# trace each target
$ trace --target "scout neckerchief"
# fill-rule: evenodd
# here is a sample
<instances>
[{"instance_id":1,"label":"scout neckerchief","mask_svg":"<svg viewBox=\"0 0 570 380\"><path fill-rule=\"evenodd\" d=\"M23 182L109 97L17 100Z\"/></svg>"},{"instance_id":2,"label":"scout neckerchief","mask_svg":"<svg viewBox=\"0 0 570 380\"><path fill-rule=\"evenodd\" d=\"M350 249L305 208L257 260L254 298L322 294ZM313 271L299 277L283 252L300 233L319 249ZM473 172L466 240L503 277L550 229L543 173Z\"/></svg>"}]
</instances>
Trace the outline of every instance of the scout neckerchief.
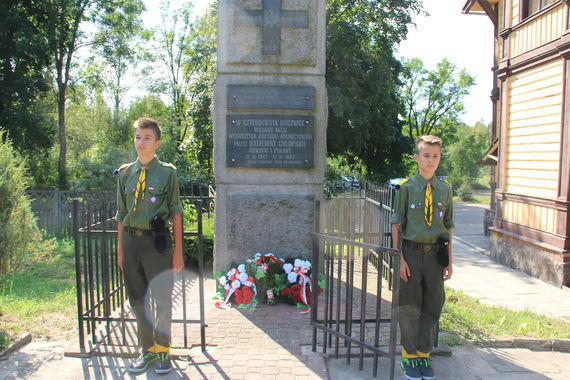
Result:
<instances>
[{"instance_id":1,"label":"scout neckerchief","mask_svg":"<svg viewBox=\"0 0 570 380\"><path fill-rule=\"evenodd\" d=\"M431 184L432 183L428 182L426 187L425 200L425 220L427 225L430 226L432 225L433 205L432 201L432 189Z\"/></svg>"},{"instance_id":2,"label":"scout neckerchief","mask_svg":"<svg viewBox=\"0 0 570 380\"><path fill-rule=\"evenodd\" d=\"M139 194L141 195L141 199L144 199L144 196L146 184L146 167L142 166L144 167L141 167L141 172L138 179L135 195L135 201L133 211L136 211L136 207L139 196Z\"/></svg>"}]
</instances>

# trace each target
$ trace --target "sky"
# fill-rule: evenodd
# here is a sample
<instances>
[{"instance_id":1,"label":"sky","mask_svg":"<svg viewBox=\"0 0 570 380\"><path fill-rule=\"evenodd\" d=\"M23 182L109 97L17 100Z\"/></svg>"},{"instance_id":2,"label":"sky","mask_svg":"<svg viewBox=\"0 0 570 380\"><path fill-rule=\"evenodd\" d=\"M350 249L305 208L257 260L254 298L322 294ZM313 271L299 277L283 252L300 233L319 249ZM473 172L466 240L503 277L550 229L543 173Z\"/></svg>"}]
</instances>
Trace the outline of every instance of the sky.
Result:
<instances>
[{"instance_id":1,"label":"sky","mask_svg":"<svg viewBox=\"0 0 570 380\"><path fill-rule=\"evenodd\" d=\"M428 69L433 69L443 58L447 58L460 68L465 68L468 73L475 77L475 83L470 94L464 100L466 111L461 117L462 121L472 126L478 121L483 121L485 125L491 122L492 107L490 99L492 87L493 43L493 26L491 21L487 16L477 15L463 15L461 11L465 0L423 0L423 5L429 16L417 16L413 19L417 26L410 28L407 39L400 44L395 56L409 58L416 57L420 58ZM147 10L143 17L146 27L154 26L160 21L160 1L152 0L144 0ZM212 0L193 0L195 14L201 14ZM174 0L178 4L184 0Z\"/></svg>"}]
</instances>

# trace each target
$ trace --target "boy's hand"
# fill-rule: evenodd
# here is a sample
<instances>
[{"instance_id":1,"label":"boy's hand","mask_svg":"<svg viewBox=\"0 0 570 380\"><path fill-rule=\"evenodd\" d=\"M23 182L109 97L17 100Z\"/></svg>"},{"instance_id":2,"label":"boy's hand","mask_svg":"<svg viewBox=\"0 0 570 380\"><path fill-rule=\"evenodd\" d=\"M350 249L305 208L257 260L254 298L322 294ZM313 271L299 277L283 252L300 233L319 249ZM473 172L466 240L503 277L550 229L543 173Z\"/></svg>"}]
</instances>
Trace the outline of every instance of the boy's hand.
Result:
<instances>
[{"instance_id":1,"label":"boy's hand","mask_svg":"<svg viewBox=\"0 0 570 380\"><path fill-rule=\"evenodd\" d=\"M400 271L400 277L403 281L408 282L408 279L411 275L410 269L408 265L403 256L401 256Z\"/></svg>"},{"instance_id":2,"label":"boy's hand","mask_svg":"<svg viewBox=\"0 0 570 380\"><path fill-rule=\"evenodd\" d=\"M451 262L450 265L448 267L444 268L444 276L443 280L446 281L450 279L452 275L453 271Z\"/></svg>"},{"instance_id":3,"label":"boy's hand","mask_svg":"<svg viewBox=\"0 0 570 380\"><path fill-rule=\"evenodd\" d=\"M184 262L182 253L182 249L175 246L175 248L172 260L172 266L174 275L178 274L184 267Z\"/></svg>"},{"instance_id":4,"label":"boy's hand","mask_svg":"<svg viewBox=\"0 0 570 380\"><path fill-rule=\"evenodd\" d=\"M117 244L117 262L119 267L123 272L123 252L121 244Z\"/></svg>"}]
</instances>

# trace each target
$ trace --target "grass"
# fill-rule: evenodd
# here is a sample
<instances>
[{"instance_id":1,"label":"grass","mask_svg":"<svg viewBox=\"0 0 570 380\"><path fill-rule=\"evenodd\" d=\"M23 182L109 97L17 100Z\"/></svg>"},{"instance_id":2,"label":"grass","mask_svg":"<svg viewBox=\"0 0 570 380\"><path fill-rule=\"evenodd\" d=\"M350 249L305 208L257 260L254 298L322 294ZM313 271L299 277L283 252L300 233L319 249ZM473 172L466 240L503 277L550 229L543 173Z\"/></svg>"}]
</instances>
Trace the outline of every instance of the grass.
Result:
<instances>
[{"instance_id":1,"label":"grass","mask_svg":"<svg viewBox=\"0 0 570 380\"><path fill-rule=\"evenodd\" d=\"M76 300L74 254L72 241L59 241L57 247L52 254L38 262L28 265L25 269L8 274L0 275L0 333L0 346L9 342L23 333L32 333L35 339L67 339L75 333L76 325Z\"/></svg>"},{"instance_id":2,"label":"grass","mask_svg":"<svg viewBox=\"0 0 570 380\"><path fill-rule=\"evenodd\" d=\"M527 311L513 311L505 308L481 304L477 299L467 296L463 293L446 287L447 299L440 320L440 328L445 331L457 334L468 340L482 340L505 337L520 337L550 339L570 339L570 323L550 318Z\"/></svg>"},{"instance_id":3,"label":"grass","mask_svg":"<svg viewBox=\"0 0 570 380\"><path fill-rule=\"evenodd\" d=\"M471 203L485 204L488 205L490 204L490 196L473 196L472 199Z\"/></svg>"},{"instance_id":4,"label":"grass","mask_svg":"<svg viewBox=\"0 0 570 380\"><path fill-rule=\"evenodd\" d=\"M456 203L477 204L482 204L489 205L490 203L490 196L479 196L475 195L477 196L472 196L470 200L468 201L464 201L459 198L461 197L455 196L453 198L453 202Z\"/></svg>"}]
</instances>

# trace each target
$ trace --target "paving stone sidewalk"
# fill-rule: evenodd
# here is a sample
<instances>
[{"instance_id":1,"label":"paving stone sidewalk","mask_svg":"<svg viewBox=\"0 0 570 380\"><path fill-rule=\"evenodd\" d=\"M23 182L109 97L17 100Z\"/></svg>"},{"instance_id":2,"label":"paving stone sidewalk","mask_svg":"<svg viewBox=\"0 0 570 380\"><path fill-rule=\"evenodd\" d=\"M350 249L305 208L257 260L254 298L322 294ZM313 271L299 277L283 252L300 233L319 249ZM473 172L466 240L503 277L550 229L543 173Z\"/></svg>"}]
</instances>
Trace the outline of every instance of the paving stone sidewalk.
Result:
<instances>
[{"instance_id":1,"label":"paving stone sidewalk","mask_svg":"<svg viewBox=\"0 0 570 380\"><path fill-rule=\"evenodd\" d=\"M206 337L207 349L204 354L199 348L199 335L195 330L191 333L193 348L178 353L178 359L173 362L174 370L167 376L156 375L151 371L134 377L127 373L130 358L111 356L95 356L85 359L67 357L63 354L70 349L70 345L77 347L77 342L32 342L9 356L7 360L0 360L0 379L121 379L126 378L159 379L324 379L339 380L372 378L370 360L365 359L362 372L358 367L358 361L353 359L350 366L346 366L346 358L336 359L312 352L310 348L312 334L309 314L302 314L293 306L282 304L270 306L260 305L254 315L240 309L221 310L215 308L212 299L216 282L210 278L205 282L206 300ZM522 308L533 307L537 310L564 318L570 314L565 308L569 299L567 291L538 281L491 261L485 253L484 239L470 227L463 234L460 228L454 241L455 262L453 279L448 284L480 299L484 302L501 304L506 300L515 301L504 305ZM469 345L452 348L452 357L433 357L439 379L507 379L550 379L561 380L570 378L570 353L532 350L521 348L487 348ZM459 219L469 216L476 221L483 209L458 205L456 212ZM389 364L386 359L381 359L378 379L387 379ZM550 302L550 296L557 298L559 302Z\"/></svg>"}]
</instances>

